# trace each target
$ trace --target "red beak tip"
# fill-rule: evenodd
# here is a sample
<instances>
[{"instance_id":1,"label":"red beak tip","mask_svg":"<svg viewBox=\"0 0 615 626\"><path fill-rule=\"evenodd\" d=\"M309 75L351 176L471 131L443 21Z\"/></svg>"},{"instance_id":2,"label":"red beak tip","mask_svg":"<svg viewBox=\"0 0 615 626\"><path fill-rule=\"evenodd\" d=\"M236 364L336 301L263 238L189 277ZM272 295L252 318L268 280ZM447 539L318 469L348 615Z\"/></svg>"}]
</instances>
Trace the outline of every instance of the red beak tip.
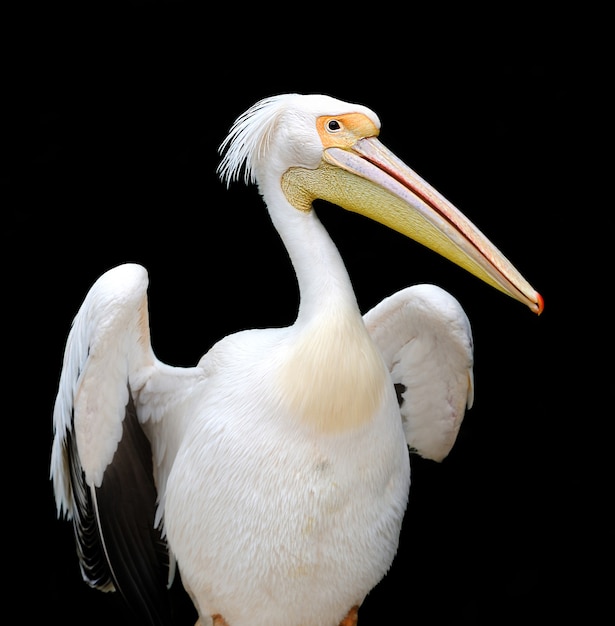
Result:
<instances>
[{"instance_id":1,"label":"red beak tip","mask_svg":"<svg viewBox=\"0 0 615 626\"><path fill-rule=\"evenodd\" d=\"M542 296L538 293L537 294L537 307L535 312L539 315L543 312L544 308L544 300Z\"/></svg>"}]
</instances>

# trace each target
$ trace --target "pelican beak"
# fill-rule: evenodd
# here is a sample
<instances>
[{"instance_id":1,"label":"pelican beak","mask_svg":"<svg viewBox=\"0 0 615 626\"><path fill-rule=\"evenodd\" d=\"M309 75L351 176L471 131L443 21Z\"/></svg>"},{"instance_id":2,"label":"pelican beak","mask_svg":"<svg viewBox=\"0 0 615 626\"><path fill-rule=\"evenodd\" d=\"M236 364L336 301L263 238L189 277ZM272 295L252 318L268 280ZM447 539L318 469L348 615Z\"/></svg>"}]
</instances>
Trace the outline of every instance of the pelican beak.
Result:
<instances>
[{"instance_id":1,"label":"pelican beak","mask_svg":"<svg viewBox=\"0 0 615 626\"><path fill-rule=\"evenodd\" d=\"M325 185L317 185L317 197L330 201L346 209L363 214L419 242L460 266L492 286L528 306L534 312L540 315L544 306L542 297L525 279L500 251L454 206L374 137L358 139L351 147L327 147L321 169L322 178L329 182ZM341 175L343 180L334 185L330 185L332 177L338 179Z\"/></svg>"}]
</instances>

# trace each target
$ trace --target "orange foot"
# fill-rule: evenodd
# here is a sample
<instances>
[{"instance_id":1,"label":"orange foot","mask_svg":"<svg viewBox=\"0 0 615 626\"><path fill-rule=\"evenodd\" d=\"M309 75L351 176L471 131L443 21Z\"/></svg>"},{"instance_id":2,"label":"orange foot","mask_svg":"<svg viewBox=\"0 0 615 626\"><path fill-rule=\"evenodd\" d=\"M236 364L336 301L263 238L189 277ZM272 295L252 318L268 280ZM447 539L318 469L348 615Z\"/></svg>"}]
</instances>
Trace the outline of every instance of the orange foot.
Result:
<instances>
[{"instance_id":1,"label":"orange foot","mask_svg":"<svg viewBox=\"0 0 615 626\"><path fill-rule=\"evenodd\" d=\"M221 615L217 614L212 616L213 622L213 626L228 626L227 622L224 619Z\"/></svg>"},{"instance_id":2,"label":"orange foot","mask_svg":"<svg viewBox=\"0 0 615 626\"><path fill-rule=\"evenodd\" d=\"M342 621L339 626L357 626L358 622L358 606L353 606L350 610L346 616Z\"/></svg>"}]
</instances>

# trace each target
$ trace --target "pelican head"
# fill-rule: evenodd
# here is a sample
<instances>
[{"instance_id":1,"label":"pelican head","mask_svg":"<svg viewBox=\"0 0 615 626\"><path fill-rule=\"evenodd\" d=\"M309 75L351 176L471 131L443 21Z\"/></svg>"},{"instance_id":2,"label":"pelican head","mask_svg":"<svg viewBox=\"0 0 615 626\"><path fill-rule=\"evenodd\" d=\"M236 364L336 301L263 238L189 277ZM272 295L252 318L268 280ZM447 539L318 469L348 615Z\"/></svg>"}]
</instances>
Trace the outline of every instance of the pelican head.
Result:
<instances>
[{"instance_id":1,"label":"pelican head","mask_svg":"<svg viewBox=\"0 0 615 626\"><path fill-rule=\"evenodd\" d=\"M542 297L491 242L452 204L379 141L380 123L378 116L367 107L320 95L284 94L260 100L238 118L220 149L223 155L218 172L227 185L243 175L245 182L257 182L261 191L273 183L281 188L288 203L298 211L311 212L313 200L321 199L366 216L424 245L540 314L544 305Z\"/></svg>"}]
</instances>

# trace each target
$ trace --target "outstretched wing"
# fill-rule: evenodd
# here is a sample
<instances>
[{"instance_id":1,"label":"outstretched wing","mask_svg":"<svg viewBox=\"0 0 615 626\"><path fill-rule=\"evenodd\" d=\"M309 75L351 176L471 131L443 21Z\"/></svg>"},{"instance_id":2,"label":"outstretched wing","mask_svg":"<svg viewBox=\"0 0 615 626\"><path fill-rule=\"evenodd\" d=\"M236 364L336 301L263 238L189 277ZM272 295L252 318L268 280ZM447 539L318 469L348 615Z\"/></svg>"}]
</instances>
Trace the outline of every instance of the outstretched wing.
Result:
<instances>
[{"instance_id":1,"label":"outstretched wing","mask_svg":"<svg viewBox=\"0 0 615 626\"><path fill-rule=\"evenodd\" d=\"M466 408L471 408L473 401L473 341L469 321L458 301L447 292L433 285L417 285L400 291L385 299L364 315L366 326L382 353L397 389L407 443L411 449L426 458L440 461L447 456L455 442Z\"/></svg>"},{"instance_id":2,"label":"outstretched wing","mask_svg":"<svg viewBox=\"0 0 615 626\"><path fill-rule=\"evenodd\" d=\"M171 623L167 586L172 578L172 567L160 524L155 524L157 497L150 441L143 430L136 410L135 395L148 377L161 366L154 356L150 343L147 303L148 272L139 265L127 264L115 268L102 275L92 286L75 318L67 341L53 416L54 430L50 472L53 483L58 514L72 520L80 566L84 580L91 586L105 591L118 590L146 623L156 625Z\"/></svg>"}]
</instances>

